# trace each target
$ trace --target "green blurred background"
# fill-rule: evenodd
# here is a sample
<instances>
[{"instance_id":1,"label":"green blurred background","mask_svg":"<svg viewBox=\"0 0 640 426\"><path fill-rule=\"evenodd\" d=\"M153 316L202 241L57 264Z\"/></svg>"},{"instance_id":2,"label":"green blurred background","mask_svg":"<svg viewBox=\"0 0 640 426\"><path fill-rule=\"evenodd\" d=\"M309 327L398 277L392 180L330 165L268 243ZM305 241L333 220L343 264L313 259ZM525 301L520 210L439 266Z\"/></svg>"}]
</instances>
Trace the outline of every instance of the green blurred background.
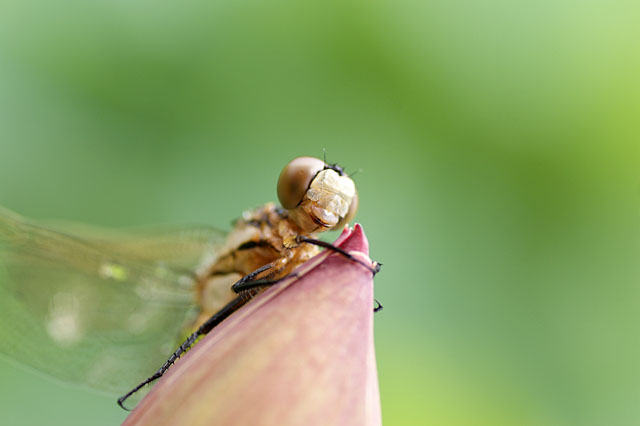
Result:
<instances>
[{"instance_id":1,"label":"green blurred background","mask_svg":"<svg viewBox=\"0 0 640 426\"><path fill-rule=\"evenodd\" d=\"M351 170L364 169L356 177L360 198L359 217L371 242L371 256L385 264L376 281L376 294L386 309L375 317L376 342L384 422L389 425L640 425L640 267L639 161L640 157L640 4L628 1L412 1L189 1L176 3L141 0L118 1L0 1L0 204L37 219L65 219L112 227L164 223L207 223L224 229L243 210L274 199L277 173L295 155L323 155ZM0 424L111 425L125 419L113 398L66 386L0 360Z\"/></svg>"}]
</instances>

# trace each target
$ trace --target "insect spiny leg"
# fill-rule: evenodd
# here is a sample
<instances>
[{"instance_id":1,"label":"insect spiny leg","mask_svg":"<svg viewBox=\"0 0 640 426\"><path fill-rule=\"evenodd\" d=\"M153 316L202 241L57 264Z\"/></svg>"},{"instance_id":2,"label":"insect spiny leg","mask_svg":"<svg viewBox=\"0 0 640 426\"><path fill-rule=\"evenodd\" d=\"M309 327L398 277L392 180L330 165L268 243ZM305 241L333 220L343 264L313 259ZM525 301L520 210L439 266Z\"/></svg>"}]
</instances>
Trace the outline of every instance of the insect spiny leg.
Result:
<instances>
[{"instance_id":1,"label":"insect spiny leg","mask_svg":"<svg viewBox=\"0 0 640 426\"><path fill-rule=\"evenodd\" d=\"M193 346L200 337L205 335L248 301L244 297L238 296L226 305L219 311L213 315L185 340L158 370L155 374L146 379L117 400L118 405L125 410L131 411L123 405L126 400L146 385L149 384L163 376L166 372L181 356Z\"/></svg>"},{"instance_id":2,"label":"insect spiny leg","mask_svg":"<svg viewBox=\"0 0 640 426\"><path fill-rule=\"evenodd\" d=\"M232 289L235 293L239 293L243 291L242 286L247 283L256 281L255 278L257 275L274 267L274 263L268 263L248 274L232 285ZM271 274L269 274L265 277L267 277Z\"/></svg>"},{"instance_id":3,"label":"insect spiny leg","mask_svg":"<svg viewBox=\"0 0 640 426\"><path fill-rule=\"evenodd\" d=\"M324 241L311 238L304 236L298 236L295 240L299 243L307 243L325 248L336 252L355 262L360 264L367 268L375 276L379 272L381 264L374 261L374 266L357 258L353 256L349 253L339 247L335 246L332 244Z\"/></svg>"},{"instance_id":4,"label":"insect spiny leg","mask_svg":"<svg viewBox=\"0 0 640 426\"><path fill-rule=\"evenodd\" d=\"M291 273L283 277L276 279L261 279L253 281L245 282L238 285L233 290L242 294L247 291L254 289L266 287L276 284L288 278L292 277L298 277L298 273Z\"/></svg>"}]
</instances>

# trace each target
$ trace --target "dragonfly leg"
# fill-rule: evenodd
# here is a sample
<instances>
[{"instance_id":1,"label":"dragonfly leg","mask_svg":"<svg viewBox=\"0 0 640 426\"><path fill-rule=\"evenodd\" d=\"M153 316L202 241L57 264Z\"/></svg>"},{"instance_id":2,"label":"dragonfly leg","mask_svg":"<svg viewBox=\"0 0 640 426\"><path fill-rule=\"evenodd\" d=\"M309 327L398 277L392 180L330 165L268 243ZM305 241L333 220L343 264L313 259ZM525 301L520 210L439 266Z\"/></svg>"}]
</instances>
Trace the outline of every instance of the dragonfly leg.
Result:
<instances>
[{"instance_id":1,"label":"dragonfly leg","mask_svg":"<svg viewBox=\"0 0 640 426\"><path fill-rule=\"evenodd\" d=\"M358 263L366 267L375 276L379 271L382 264L377 262L373 262L373 266L353 256L344 250L330 243L320 240L304 236L298 236L296 239L297 242L302 243L306 243L322 247L340 254L348 259Z\"/></svg>"},{"instance_id":2,"label":"dragonfly leg","mask_svg":"<svg viewBox=\"0 0 640 426\"><path fill-rule=\"evenodd\" d=\"M374 276L380 271L382 264L375 261L372 266L356 258L347 252L342 249L324 241L311 238L303 236L299 236L297 239L298 242L303 242L319 246L336 252L342 255L351 260L361 264L371 271ZM375 305L373 309L374 313L378 312L384 308L377 299L374 299Z\"/></svg>"},{"instance_id":3,"label":"dragonfly leg","mask_svg":"<svg viewBox=\"0 0 640 426\"><path fill-rule=\"evenodd\" d=\"M226 305L219 311L213 315L206 321L181 344L178 348L160 368L156 373L139 384L127 393L118 399L118 405L122 408L128 411L124 404L127 399L146 385L151 383L163 376L166 371L188 350L190 349L199 338L205 335L225 319L242 306L247 303L249 299L246 294L246 290L273 284L280 280L270 280L266 278L274 275L276 270L266 274L265 278L255 279L256 276L275 267L274 263L269 263L253 271L234 284L231 288L237 293L242 293Z\"/></svg>"},{"instance_id":4,"label":"dragonfly leg","mask_svg":"<svg viewBox=\"0 0 640 426\"><path fill-rule=\"evenodd\" d=\"M291 273L276 279L272 278L282 272L287 267L276 268L275 264L271 263L264 266L244 277L233 285L232 289L235 293L239 293L241 294L253 289L264 288L275 284L283 280L292 276L298 277L296 273ZM273 268L273 270L259 279L254 279L259 273L268 270L269 268Z\"/></svg>"},{"instance_id":5,"label":"dragonfly leg","mask_svg":"<svg viewBox=\"0 0 640 426\"><path fill-rule=\"evenodd\" d=\"M253 289L259 287L264 287L268 286L273 285L283 280L292 276L292 275L297 277L297 274L293 273L281 278L269 280L270 279L261 279L253 281L245 282L240 283L240 281L233 286L235 292L240 293L247 290ZM378 300L374 298L375 305L373 310L374 314L380 311L384 308L383 307Z\"/></svg>"},{"instance_id":6,"label":"dragonfly leg","mask_svg":"<svg viewBox=\"0 0 640 426\"><path fill-rule=\"evenodd\" d=\"M124 402L143 387L162 377L171 366L188 350L189 350L200 337L205 335L234 312L245 304L248 300L246 297L238 296L226 305L219 311L213 315L206 321L181 344L178 348L160 368L156 373L139 384L117 400L118 405L129 412L130 410L124 406Z\"/></svg>"},{"instance_id":7,"label":"dragonfly leg","mask_svg":"<svg viewBox=\"0 0 640 426\"><path fill-rule=\"evenodd\" d=\"M261 285L250 285L257 282L264 281L275 274L277 272L275 269L260 279L255 279L259 274L275 267L274 263L268 263L243 277L238 281L231 286L232 290L236 293L240 293L246 290L253 288L259 287Z\"/></svg>"},{"instance_id":8,"label":"dragonfly leg","mask_svg":"<svg viewBox=\"0 0 640 426\"><path fill-rule=\"evenodd\" d=\"M292 273L277 279L269 279L265 278L247 282L237 283L232 287L234 292L239 293L249 290L257 288L262 288L270 286L282 281L283 280L292 276L296 277L298 276L296 273Z\"/></svg>"}]
</instances>

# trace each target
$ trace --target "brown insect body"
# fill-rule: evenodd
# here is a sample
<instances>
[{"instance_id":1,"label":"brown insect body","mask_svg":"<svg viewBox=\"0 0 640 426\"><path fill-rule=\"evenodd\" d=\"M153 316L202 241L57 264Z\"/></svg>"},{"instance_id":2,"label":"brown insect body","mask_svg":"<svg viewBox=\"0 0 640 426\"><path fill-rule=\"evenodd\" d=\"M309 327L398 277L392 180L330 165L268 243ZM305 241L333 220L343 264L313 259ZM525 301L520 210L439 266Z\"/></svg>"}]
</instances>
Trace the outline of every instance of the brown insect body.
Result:
<instances>
[{"instance_id":1,"label":"brown insect body","mask_svg":"<svg viewBox=\"0 0 640 426\"><path fill-rule=\"evenodd\" d=\"M232 285L244 276L263 266L271 263L274 267L255 277L276 280L286 276L297 266L308 260L320 251L319 247L307 244L296 244L296 236L303 235L301 229L288 215L288 211L278 208L271 202L259 208L245 213L235 224L234 228L229 234L221 254L214 262L204 266L198 273L197 282L198 303L201 310L196 326L216 312L236 295L231 289ZM257 290L246 296L252 297L261 290ZM314 236L314 233L308 233L307 236ZM226 293L226 297L220 296Z\"/></svg>"}]
</instances>

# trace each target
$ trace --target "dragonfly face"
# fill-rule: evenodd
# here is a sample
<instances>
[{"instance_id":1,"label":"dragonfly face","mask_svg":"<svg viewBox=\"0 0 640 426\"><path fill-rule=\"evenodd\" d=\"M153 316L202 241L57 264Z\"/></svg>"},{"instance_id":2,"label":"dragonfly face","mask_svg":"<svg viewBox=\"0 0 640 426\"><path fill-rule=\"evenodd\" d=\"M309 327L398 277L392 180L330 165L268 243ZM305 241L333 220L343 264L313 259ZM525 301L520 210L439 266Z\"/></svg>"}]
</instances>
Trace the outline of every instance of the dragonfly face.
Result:
<instances>
[{"instance_id":1,"label":"dragonfly face","mask_svg":"<svg viewBox=\"0 0 640 426\"><path fill-rule=\"evenodd\" d=\"M299 157L290 162L283 170L278 181L278 196L282 205L291 211L290 215L303 232L308 233L337 228L345 224L354 217L357 209L357 195L354 183L343 171L339 166L328 166L323 161L310 157Z\"/></svg>"},{"instance_id":2,"label":"dragonfly face","mask_svg":"<svg viewBox=\"0 0 640 426\"><path fill-rule=\"evenodd\" d=\"M357 194L352 180L338 167L310 157L302 157L292 161L283 170L278 181L278 195L284 210L270 203L243 214L228 234L206 227L183 227L151 231L141 230L126 233L86 228L53 231L0 208L0 352L21 362L65 380L120 394L151 374L173 351L186 329L195 330L228 302L239 296L229 286L252 271L261 270L253 279L268 278L272 280L282 278L319 251L317 246L301 243L299 238L342 226L352 219L357 207ZM260 291L255 289L244 295L246 300Z\"/></svg>"}]
</instances>

